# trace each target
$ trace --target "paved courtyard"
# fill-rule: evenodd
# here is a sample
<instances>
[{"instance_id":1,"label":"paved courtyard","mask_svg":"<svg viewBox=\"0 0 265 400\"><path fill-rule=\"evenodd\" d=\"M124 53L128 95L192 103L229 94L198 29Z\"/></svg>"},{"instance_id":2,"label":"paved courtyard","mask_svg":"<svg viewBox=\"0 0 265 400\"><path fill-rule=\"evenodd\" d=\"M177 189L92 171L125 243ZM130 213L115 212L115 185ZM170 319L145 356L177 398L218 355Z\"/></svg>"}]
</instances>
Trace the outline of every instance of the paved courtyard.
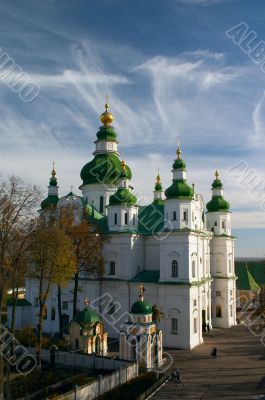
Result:
<instances>
[{"instance_id":1,"label":"paved courtyard","mask_svg":"<svg viewBox=\"0 0 265 400\"><path fill-rule=\"evenodd\" d=\"M166 400L182 398L185 399L208 399L215 400L222 399L226 400L235 399L257 399L261 394L265 393L265 350L258 338L254 337L244 326L237 326L227 330L223 329L213 330L209 336L204 336L205 343L190 351L186 350L174 350L170 351L174 358L174 368L180 368L182 375L184 386L177 386L174 382L169 382L162 387L159 391L152 396L152 400L157 400L161 399ZM216 359L210 356L211 349L214 345L218 348L218 355Z\"/></svg>"}]
</instances>

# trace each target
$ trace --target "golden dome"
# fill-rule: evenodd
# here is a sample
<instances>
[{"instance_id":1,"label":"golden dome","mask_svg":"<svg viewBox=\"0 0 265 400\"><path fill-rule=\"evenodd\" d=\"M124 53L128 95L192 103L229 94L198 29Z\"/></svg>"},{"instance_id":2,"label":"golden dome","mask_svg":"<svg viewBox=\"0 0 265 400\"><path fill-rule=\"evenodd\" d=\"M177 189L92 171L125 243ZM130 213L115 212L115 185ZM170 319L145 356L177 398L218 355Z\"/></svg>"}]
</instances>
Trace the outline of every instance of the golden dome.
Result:
<instances>
[{"instance_id":1,"label":"golden dome","mask_svg":"<svg viewBox=\"0 0 265 400\"><path fill-rule=\"evenodd\" d=\"M161 179L159 173L156 178L156 183L159 184L161 183Z\"/></svg>"},{"instance_id":2,"label":"golden dome","mask_svg":"<svg viewBox=\"0 0 265 400\"><path fill-rule=\"evenodd\" d=\"M105 108L105 112L101 114L100 119L104 126L106 126L112 123L113 119L113 115L109 112L108 111L109 105L106 101Z\"/></svg>"},{"instance_id":3,"label":"golden dome","mask_svg":"<svg viewBox=\"0 0 265 400\"><path fill-rule=\"evenodd\" d=\"M181 153L182 153L179 145L176 151L177 157L179 159L180 159Z\"/></svg>"},{"instance_id":4,"label":"golden dome","mask_svg":"<svg viewBox=\"0 0 265 400\"><path fill-rule=\"evenodd\" d=\"M220 174L219 173L217 169L216 168L215 175L216 179L219 179Z\"/></svg>"},{"instance_id":5,"label":"golden dome","mask_svg":"<svg viewBox=\"0 0 265 400\"><path fill-rule=\"evenodd\" d=\"M51 176L54 178L56 176L56 172L54 168L55 167L55 163L53 161L53 168L51 172Z\"/></svg>"}]
</instances>

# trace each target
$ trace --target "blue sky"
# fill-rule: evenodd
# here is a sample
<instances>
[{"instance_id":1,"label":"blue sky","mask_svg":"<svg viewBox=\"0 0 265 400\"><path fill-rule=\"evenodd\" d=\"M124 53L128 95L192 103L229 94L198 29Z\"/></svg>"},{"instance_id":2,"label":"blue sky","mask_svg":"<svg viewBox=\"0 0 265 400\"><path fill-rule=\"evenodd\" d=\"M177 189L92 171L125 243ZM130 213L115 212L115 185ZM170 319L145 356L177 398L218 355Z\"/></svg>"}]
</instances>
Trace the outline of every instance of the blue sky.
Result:
<instances>
[{"instance_id":1,"label":"blue sky","mask_svg":"<svg viewBox=\"0 0 265 400\"><path fill-rule=\"evenodd\" d=\"M132 168L134 187L146 202L151 200L155 177L159 168L164 187L168 187L172 178L171 170L178 138L180 138L183 156L187 163L189 182L194 182L207 203L211 196L211 185L215 168L220 170L225 189L225 196L232 206L234 232L237 237L236 256L265 256L265 213L260 201L265 185L265 73L224 32L243 21L257 36L258 41L265 40L264 12L265 4L263 0L77 0L13 1L0 1L0 45L40 88L40 95L30 103L23 103L19 96L11 91L4 79L0 80L1 171L3 175L18 174L46 189L52 161L56 161L56 168L62 196L73 186L76 193L81 182L79 175L82 166L90 159L99 122L98 116L103 110L105 95L109 93L111 110L115 118L115 125L119 138L121 155ZM229 170L243 160L259 179L260 195L256 196L250 181L245 184L231 177Z\"/></svg>"}]
</instances>

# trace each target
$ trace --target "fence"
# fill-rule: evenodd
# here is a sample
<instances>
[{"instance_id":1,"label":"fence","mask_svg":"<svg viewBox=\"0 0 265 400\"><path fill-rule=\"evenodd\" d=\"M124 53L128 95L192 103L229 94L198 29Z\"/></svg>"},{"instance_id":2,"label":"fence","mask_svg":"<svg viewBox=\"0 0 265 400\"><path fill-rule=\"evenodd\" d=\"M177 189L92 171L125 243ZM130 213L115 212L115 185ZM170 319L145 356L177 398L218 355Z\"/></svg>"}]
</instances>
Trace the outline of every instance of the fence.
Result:
<instances>
[{"instance_id":1,"label":"fence","mask_svg":"<svg viewBox=\"0 0 265 400\"><path fill-rule=\"evenodd\" d=\"M83 400L87 399L92 400L105 393L137 377L138 375L138 364L123 360L100 356L94 354L88 355L69 352L60 352L56 352L55 363L58 364L74 367L79 367L98 370L114 370L114 372L104 376L99 376L98 379L89 384L75 389L56 398L56 400L62 399L71 400ZM41 356L43 360L49 362L50 360L50 351L42 348ZM34 348L28 348L30 353L35 354Z\"/></svg>"},{"instance_id":2,"label":"fence","mask_svg":"<svg viewBox=\"0 0 265 400\"><path fill-rule=\"evenodd\" d=\"M73 367L82 367L90 369L101 370L116 370L133 364L131 362L124 360L109 357L101 356L94 354L81 354L73 352L56 351L55 358L55 364L59 364L66 365ZM41 352L41 358L45 361L50 362L50 350L42 349ZM35 349L31 347L27 349L31 354L35 355Z\"/></svg>"}]
</instances>

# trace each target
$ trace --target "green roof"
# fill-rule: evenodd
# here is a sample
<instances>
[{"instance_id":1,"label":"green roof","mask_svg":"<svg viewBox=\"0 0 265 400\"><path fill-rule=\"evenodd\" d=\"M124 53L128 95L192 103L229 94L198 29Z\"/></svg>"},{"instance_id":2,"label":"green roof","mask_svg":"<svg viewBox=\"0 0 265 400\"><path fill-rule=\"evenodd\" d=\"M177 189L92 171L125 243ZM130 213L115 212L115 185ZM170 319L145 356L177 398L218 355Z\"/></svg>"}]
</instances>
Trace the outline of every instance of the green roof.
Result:
<instances>
[{"instance_id":1,"label":"green roof","mask_svg":"<svg viewBox=\"0 0 265 400\"><path fill-rule=\"evenodd\" d=\"M104 125L100 127L98 133L97 131L97 136L98 140L109 140L116 141L117 135L113 127L109 126L104 126Z\"/></svg>"},{"instance_id":2,"label":"green roof","mask_svg":"<svg viewBox=\"0 0 265 400\"><path fill-rule=\"evenodd\" d=\"M96 154L93 160L87 163L82 169L80 175L84 185L89 184L112 184L116 185L119 181L121 176L122 171L121 162L116 154L108 153L103 154ZM130 169L126 164L126 175L127 179L131 179L132 174Z\"/></svg>"},{"instance_id":3,"label":"green roof","mask_svg":"<svg viewBox=\"0 0 265 400\"><path fill-rule=\"evenodd\" d=\"M44 209L51 207L49 206L54 206L56 207L59 200L59 197L56 195L48 195L46 199L44 199L41 203L41 208Z\"/></svg>"},{"instance_id":4,"label":"green roof","mask_svg":"<svg viewBox=\"0 0 265 400\"><path fill-rule=\"evenodd\" d=\"M161 183L156 183L155 186L155 191L161 192L163 190L162 185Z\"/></svg>"},{"instance_id":5,"label":"green roof","mask_svg":"<svg viewBox=\"0 0 265 400\"><path fill-rule=\"evenodd\" d=\"M164 227L164 205L160 203L162 202L160 201L154 201L153 203L147 206L143 206L139 207L138 222L138 229L139 233L146 234L154 234L152 233L163 231Z\"/></svg>"},{"instance_id":6,"label":"green roof","mask_svg":"<svg viewBox=\"0 0 265 400\"><path fill-rule=\"evenodd\" d=\"M173 167L174 170L179 169L184 170L186 169L186 165L185 161L180 158L179 158L175 160L172 167Z\"/></svg>"},{"instance_id":7,"label":"green roof","mask_svg":"<svg viewBox=\"0 0 265 400\"><path fill-rule=\"evenodd\" d=\"M237 289L242 290L247 286L250 287L255 287L255 283L258 287L265 285L265 265L263 261L255 260L256 261L248 260L246 269L246 261L239 261L235 260L235 272L238 277L237 282ZM244 289L247 290L255 290L253 289Z\"/></svg>"},{"instance_id":8,"label":"green roof","mask_svg":"<svg viewBox=\"0 0 265 400\"><path fill-rule=\"evenodd\" d=\"M260 287L256 282L250 272L247 266L247 265L243 266L239 267L241 268L237 268L236 273L238 277L236 285L238 290L248 290L259 291L260 289Z\"/></svg>"},{"instance_id":9,"label":"green roof","mask_svg":"<svg viewBox=\"0 0 265 400\"><path fill-rule=\"evenodd\" d=\"M57 186L57 180L54 176L50 178L50 186Z\"/></svg>"},{"instance_id":10,"label":"green roof","mask_svg":"<svg viewBox=\"0 0 265 400\"><path fill-rule=\"evenodd\" d=\"M131 278L131 282L144 283L159 283L160 275L160 271L156 270L145 270L147 271L143 271L138 274L132 279Z\"/></svg>"},{"instance_id":11,"label":"green roof","mask_svg":"<svg viewBox=\"0 0 265 400\"><path fill-rule=\"evenodd\" d=\"M75 322L82 326L88 325L91 324L98 322L100 322L100 318L98 315L91 307L87 306L82 310L83 311L78 312L74 319Z\"/></svg>"},{"instance_id":12,"label":"green roof","mask_svg":"<svg viewBox=\"0 0 265 400\"><path fill-rule=\"evenodd\" d=\"M146 315L148 314L152 314L152 306L148 303L142 300L139 300L132 305L131 309L131 313L134 314L142 314Z\"/></svg>"},{"instance_id":13,"label":"green roof","mask_svg":"<svg viewBox=\"0 0 265 400\"><path fill-rule=\"evenodd\" d=\"M186 181L186 180L181 179L183 180L173 180L173 182L171 186L167 189L166 188L165 194L167 199L172 199L176 198L185 199L192 199L194 195L194 188L188 185Z\"/></svg>"},{"instance_id":14,"label":"green roof","mask_svg":"<svg viewBox=\"0 0 265 400\"><path fill-rule=\"evenodd\" d=\"M212 184L212 188L215 189L224 187L223 186L223 185L220 179L215 179Z\"/></svg>"},{"instance_id":15,"label":"green roof","mask_svg":"<svg viewBox=\"0 0 265 400\"><path fill-rule=\"evenodd\" d=\"M208 211L209 212L228 211L229 211L230 205L221 195L217 195L219 196L213 196L211 200L207 203L206 207Z\"/></svg>"},{"instance_id":16,"label":"green roof","mask_svg":"<svg viewBox=\"0 0 265 400\"><path fill-rule=\"evenodd\" d=\"M17 307L22 306L20 307L25 306L31 306L31 303L27 300L24 298L22 299L17 299L16 304ZM7 301L7 305L8 307L12 307L13 305L13 299L8 299Z\"/></svg>"},{"instance_id":17,"label":"green roof","mask_svg":"<svg viewBox=\"0 0 265 400\"><path fill-rule=\"evenodd\" d=\"M123 205L132 206L137 204L137 199L133 194L129 188L118 188L118 189L115 194L111 195L109 199L109 204L110 206L117 205Z\"/></svg>"}]
</instances>

